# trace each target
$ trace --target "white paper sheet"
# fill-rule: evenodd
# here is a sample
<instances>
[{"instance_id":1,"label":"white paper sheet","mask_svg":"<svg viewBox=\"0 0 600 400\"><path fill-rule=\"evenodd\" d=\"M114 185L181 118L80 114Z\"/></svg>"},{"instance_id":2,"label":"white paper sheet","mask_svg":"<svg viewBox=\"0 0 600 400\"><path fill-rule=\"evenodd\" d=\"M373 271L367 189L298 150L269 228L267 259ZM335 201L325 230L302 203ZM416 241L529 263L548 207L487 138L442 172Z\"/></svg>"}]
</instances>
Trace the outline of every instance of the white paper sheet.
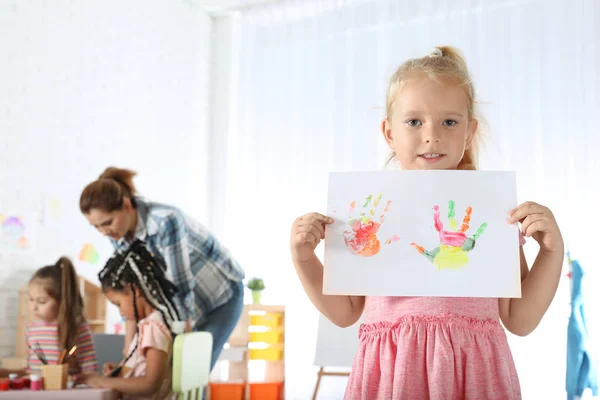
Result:
<instances>
[{"instance_id":1,"label":"white paper sheet","mask_svg":"<svg viewBox=\"0 0 600 400\"><path fill-rule=\"evenodd\" d=\"M371 172L330 173L327 214L336 220L327 227L325 245L324 294L333 294L381 296L507 297L521 297L518 226L507 223L508 212L516 206L516 176L514 172L478 171L377 171ZM434 219L436 205L439 211L441 227L438 233ZM468 229L463 230L464 214L469 214ZM448 215L453 203L455 225Z\"/></svg>"}]
</instances>

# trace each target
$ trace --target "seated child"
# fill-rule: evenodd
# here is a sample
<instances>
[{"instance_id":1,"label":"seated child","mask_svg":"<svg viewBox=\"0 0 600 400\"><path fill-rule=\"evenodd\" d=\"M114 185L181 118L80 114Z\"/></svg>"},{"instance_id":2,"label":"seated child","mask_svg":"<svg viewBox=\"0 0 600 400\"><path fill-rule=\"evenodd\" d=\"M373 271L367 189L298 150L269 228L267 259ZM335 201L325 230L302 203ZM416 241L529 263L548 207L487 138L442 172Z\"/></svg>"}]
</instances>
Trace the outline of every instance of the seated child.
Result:
<instances>
[{"instance_id":1,"label":"seated child","mask_svg":"<svg viewBox=\"0 0 600 400\"><path fill-rule=\"evenodd\" d=\"M43 363L41 356L47 364L56 364L63 350L69 351L75 346L77 347L70 357L65 357L69 365L69 375L75 375L86 373L92 373L97 371L97 361L91 331L85 319L83 301L80 291L74 266L68 258L62 257L53 265L42 267L34 274L28 285L30 310L35 320L27 326L25 337L28 348L27 368L23 370L12 370L0 369L0 376L6 376L10 373L21 375L32 373L40 374L40 367Z\"/></svg>"},{"instance_id":2,"label":"seated child","mask_svg":"<svg viewBox=\"0 0 600 400\"><path fill-rule=\"evenodd\" d=\"M99 275L102 288L109 301L118 307L122 316L129 320L135 320L137 324L137 331L131 343L126 358L118 365L104 365L103 375L87 375L79 378L75 384L83 383L93 387L110 388L123 394L123 399L160 399L175 398L171 391L171 359L174 334L183 332L184 322L180 321L173 299L176 289L167 278L159 260L154 257L142 241L135 240L124 255L116 251Z\"/></svg>"}]
</instances>

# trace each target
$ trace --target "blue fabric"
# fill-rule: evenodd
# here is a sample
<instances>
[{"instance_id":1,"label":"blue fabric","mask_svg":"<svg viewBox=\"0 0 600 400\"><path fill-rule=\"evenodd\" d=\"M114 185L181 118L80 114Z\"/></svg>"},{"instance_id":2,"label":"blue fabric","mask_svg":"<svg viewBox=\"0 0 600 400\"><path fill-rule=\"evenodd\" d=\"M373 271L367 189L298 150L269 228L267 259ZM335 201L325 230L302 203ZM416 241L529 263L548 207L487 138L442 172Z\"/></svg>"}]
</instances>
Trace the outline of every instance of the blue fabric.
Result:
<instances>
[{"instance_id":1,"label":"blue fabric","mask_svg":"<svg viewBox=\"0 0 600 400\"><path fill-rule=\"evenodd\" d=\"M244 287L242 282L233 283L233 296L227 303L208 313L207 318L207 322L195 325L193 331L203 331L210 332L213 337L213 348L211 362L211 372L223 349L223 348L236 326L240 318L243 309L244 291Z\"/></svg>"},{"instance_id":2,"label":"blue fabric","mask_svg":"<svg viewBox=\"0 0 600 400\"><path fill-rule=\"evenodd\" d=\"M598 396L598 372L596 359L590 353L588 349L588 335L584 305L581 287L583 275L583 271L579 261L568 259L571 266L572 293L571 296L571 313L568 325L567 353L566 388L568 400L574 400L576 396L580 397L587 388L591 389L594 396Z\"/></svg>"}]
</instances>

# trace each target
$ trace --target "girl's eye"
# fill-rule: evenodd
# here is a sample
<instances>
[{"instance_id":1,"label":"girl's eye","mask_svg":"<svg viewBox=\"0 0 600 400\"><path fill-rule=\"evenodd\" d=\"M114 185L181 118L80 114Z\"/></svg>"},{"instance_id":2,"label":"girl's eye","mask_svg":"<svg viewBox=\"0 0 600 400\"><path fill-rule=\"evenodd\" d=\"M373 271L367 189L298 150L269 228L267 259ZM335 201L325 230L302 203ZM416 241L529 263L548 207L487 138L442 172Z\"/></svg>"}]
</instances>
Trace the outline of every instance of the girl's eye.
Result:
<instances>
[{"instance_id":1,"label":"girl's eye","mask_svg":"<svg viewBox=\"0 0 600 400\"><path fill-rule=\"evenodd\" d=\"M414 119L409 119L411 120L407 120L406 122L409 126L413 126L414 127L422 125L421 121Z\"/></svg>"},{"instance_id":2,"label":"girl's eye","mask_svg":"<svg viewBox=\"0 0 600 400\"><path fill-rule=\"evenodd\" d=\"M443 124L446 126L453 126L457 124L457 121L453 120L445 120Z\"/></svg>"}]
</instances>

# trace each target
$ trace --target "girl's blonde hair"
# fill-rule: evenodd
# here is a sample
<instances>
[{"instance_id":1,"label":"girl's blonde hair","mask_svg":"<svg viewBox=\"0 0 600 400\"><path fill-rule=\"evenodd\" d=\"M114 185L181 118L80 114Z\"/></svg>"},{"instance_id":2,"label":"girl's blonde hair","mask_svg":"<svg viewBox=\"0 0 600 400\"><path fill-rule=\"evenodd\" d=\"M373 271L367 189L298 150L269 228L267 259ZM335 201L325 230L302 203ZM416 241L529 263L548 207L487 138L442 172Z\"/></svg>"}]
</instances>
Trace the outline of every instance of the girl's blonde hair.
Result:
<instances>
[{"instance_id":1,"label":"girl's blonde hair","mask_svg":"<svg viewBox=\"0 0 600 400\"><path fill-rule=\"evenodd\" d=\"M400 89L412 78L424 75L437 82L455 85L462 87L468 99L468 119L479 117L475 99L475 92L465 60L458 49L447 46L438 46L433 49L429 55L419 58L411 59L400 65L390 79L386 95L386 118L391 121L393 104ZM457 168L463 170L473 170L477 169L479 151L482 139L482 130L479 123L469 147L466 151ZM391 153L387 161L388 163L396 157L395 153Z\"/></svg>"}]
</instances>

